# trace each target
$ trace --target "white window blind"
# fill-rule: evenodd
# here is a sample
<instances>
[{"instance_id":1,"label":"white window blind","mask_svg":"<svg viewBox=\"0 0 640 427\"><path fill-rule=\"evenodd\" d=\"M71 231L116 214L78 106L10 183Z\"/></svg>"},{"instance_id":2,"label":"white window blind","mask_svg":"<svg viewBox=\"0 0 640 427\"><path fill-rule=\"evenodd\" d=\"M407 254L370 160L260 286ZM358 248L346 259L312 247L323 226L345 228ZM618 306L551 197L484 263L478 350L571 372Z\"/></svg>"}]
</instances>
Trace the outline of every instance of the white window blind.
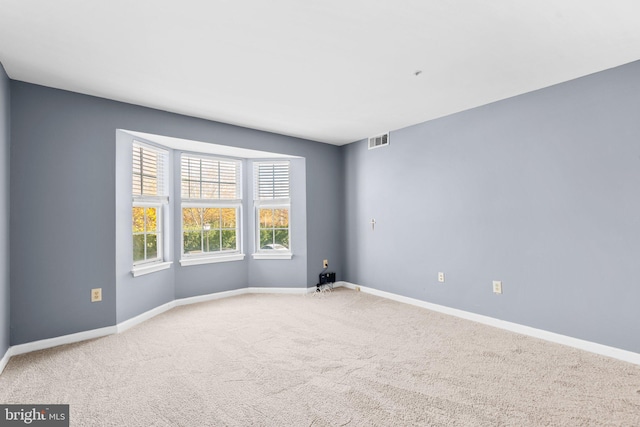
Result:
<instances>
[{"instance_id":1,"label":"white window blind","mask_svg":"<svg viewBox=\"0 0 640 427\"><path fill-rule=\"evenodd\" d=\"M264 163L260 162L255 164L254 176L255 180L255 187L254 200L260 200L290 199L290 192L289 162L276 162Z\"/></svg>"},{"instance_id":2,"label":"white window blind","mask_svg":"<svg viewBox=\"0 0 640 427\"><path fill-rule=\"evenodd\" d=\"M198 200L236 200L241 198L240 184L240 162L238 161L188 155L183 154L181 161L181 193L183 199Z\"/></svg>"},{"instance_id":3,"label":"white window blind","mask_svg":"<svg viewBox=\"0 0 640 427\"><path fill-rule=\"evenodd\" d=\"M165 173L164 168L166 152L141 143L134 141L133 145L132 192L133 196L165 196L165 184L164 179Z\"/></svg>"}]
</instances>

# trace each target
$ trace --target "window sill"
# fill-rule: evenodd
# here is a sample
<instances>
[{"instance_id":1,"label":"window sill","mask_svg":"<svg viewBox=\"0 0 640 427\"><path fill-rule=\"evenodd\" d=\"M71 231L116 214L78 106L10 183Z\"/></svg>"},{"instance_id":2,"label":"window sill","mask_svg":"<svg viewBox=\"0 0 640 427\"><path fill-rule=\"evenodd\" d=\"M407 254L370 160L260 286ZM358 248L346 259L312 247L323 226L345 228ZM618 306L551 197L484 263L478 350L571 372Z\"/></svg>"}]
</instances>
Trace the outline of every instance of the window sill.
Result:
<instances>
[{"instance_id":1,"label":"window sill","mask_svg":"<svg viewBox=\"0 0 640 427\"><path fill-rule=\"evenodd\" d=\"M135 265L131 272L133 277L137 277L159 271L169 269L172 263L173 262L160 262L156 263L136 266Z\"/></svg>"},{"instance_id":2,"label":"window sill","mask_svg":"<svg viewBox=\"0 0 640 427\"><path fill-rule=\"evenodd\" d=\"M237 261L244 260L245 256L244 254L234 254L230 255L224 255L203 257L185 258L181 259L180 262L181 266L187 266L207 264L224 262Z\"/></svg>"},{"instance_id":3,"label":"window sill","mask_svg":"<svg viewBox=\"0 0 640 427\"><path fill-rule=\"evenodd\" d=\"M285 252L287 253L255 253L252 255L253 259L262 260L268 260L266 259L275 260L283 260L288 259L286 260L292 259L293 254L289 252Z\"/></svg>"}]
</instances>

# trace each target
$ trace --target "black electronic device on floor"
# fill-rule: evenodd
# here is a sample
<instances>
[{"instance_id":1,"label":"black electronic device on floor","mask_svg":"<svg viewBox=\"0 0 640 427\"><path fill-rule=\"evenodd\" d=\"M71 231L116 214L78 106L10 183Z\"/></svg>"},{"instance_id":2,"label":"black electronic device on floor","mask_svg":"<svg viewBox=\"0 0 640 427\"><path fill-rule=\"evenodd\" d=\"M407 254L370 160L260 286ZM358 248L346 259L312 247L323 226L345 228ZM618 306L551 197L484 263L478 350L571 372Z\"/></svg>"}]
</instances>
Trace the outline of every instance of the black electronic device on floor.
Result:
<instances>
[{"instance_id":1,"label":"black electronic device on floor","mask_svg":"<svg viewBox=\"0 0 640 427\"><path fill-rule=\"evenodd\" d=\"M331 283L335 283L336 276L336 272L324 272L326 273L321 273L319 276L319 284L322 285Z\"/></svg>"},{"instance_id":2,"label":"black electronic device on floor","mask_svg":"<svg viewBox=\"0 0 640 427\"><path fill-rule=\"evenodd\" d=\"M329 288L332 288L331 284L335 283L336 277L336 273L334 272L324 272L319 274L319 282L318 282L316 291L320 293L322 285L329 285Z\"/></svg>"}]
</instances>

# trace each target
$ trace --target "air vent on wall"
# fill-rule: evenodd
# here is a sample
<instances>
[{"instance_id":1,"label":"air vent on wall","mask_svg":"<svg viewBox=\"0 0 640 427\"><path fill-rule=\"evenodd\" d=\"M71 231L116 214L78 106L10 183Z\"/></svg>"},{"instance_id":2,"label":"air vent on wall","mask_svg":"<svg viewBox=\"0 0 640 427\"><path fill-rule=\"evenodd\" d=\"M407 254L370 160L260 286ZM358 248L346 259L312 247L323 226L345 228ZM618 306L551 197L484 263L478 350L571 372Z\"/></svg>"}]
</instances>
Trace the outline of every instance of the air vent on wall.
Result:
<instances>
[{"instance_id":1,"label":"air vent on wall","mask_svg":"<svg viewBox=\"0 0 640 427\"><path fill-rule=\"evenodd\" d=\"M389 134L387 131L387 133L373 137L368 138L368 148L371 149L387 146L389 143Z\"/></svg>"}]
</instances>

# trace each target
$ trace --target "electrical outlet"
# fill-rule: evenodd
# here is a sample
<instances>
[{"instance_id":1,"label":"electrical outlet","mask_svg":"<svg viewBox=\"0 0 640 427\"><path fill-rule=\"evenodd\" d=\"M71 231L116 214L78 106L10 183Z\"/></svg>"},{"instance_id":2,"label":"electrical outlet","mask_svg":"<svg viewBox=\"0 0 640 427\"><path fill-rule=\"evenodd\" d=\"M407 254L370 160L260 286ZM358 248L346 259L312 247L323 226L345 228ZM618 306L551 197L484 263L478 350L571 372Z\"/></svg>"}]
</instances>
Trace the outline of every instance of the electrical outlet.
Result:
<instances>
[{"instance_id":1,"label":"electrical outlet","mask_svg":"<svg viewBox=\"0 0 640 427\"><path fill-rule=\"evenodd\" d=\"M438 282L445 282L445 279L444 272L439 272L438 275Z\"/></svg>"},{"instance_id":2,"label":"electrical outlet","mask_svg":"<svg viewBox=\"0 0 640 427\"><path fill-rule=\"evenodd\" d=\"M498 294L502 294L502 281L493 281L493 292Z\"/></svg>"},{"instance_id":3,"label":"electrical outlet","mask_svg":"<svg viewBox=\"0 0 640 427\"><path fill-rule=\"evenodd\" d=\"M361 290L360 287L361 286L355 286L355 291L359 291L358 292Z\"/></svg>"},{"instance_id":4,"label":"electrical outlet","mask_svg":"<svg viewBox=\"0 0 640 427\"><path fill-rule=\"evenodd\" d=\"M327 259L323 260L323 268L326 268L324 269L328 268L329 263Z\"/></svg>"},{"instance_id":5,"label":"electrical outlet","mask_svg":"<svg viewBox=\"0 0 640 427\"><path fill-rule=\"evenodd\" d=\"M91 289L91 302L98 302L102 301L102 289L100 288L93 288L95 289Z\"/></svg>"}]
</instances>

